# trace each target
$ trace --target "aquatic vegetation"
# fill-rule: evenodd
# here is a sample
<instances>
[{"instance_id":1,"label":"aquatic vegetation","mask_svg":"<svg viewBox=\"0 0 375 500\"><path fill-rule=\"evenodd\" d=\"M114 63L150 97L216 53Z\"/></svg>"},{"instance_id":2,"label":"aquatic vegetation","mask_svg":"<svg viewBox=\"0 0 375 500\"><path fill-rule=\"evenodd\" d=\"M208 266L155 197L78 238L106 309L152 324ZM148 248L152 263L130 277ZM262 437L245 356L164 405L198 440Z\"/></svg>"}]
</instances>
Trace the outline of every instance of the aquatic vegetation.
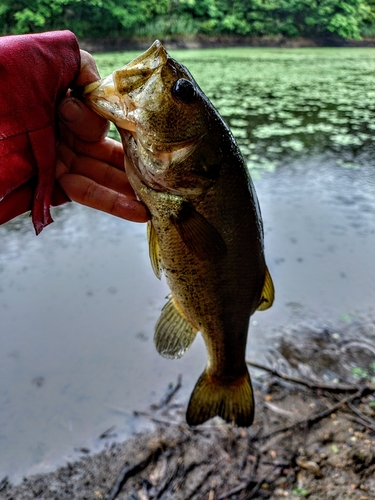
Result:
<instances>
[{"instance_id":1,"label":"aquatic vegetation","mask_svg":"<svg viewBox=\"0 0 375 500\"><path fill-rule=\"evenodd\" d=\"M367 380L374 385L375 381L375 363L371 363L368 369L358 366L354 366L351 370L352 375L354 379L363 380Z\"/></svg>"},{"instance_id":2,"label":"aquatic vegetation","mask_svg":"<svg viewBox=\"0 0 375 500\"><path fill-rule=\"evenodd\" d=\"M171 55L186 65L195 77L204 91L229 125L252 172L271 172L285 164L291 159L309 157L315 154L329 155L337 160L337 165L351 169L359 168L362 158L368 158L374 155L375 151L372 139L375 128L375 49L353 49L331 48L303 49L229 48L180 51L171 51ZM96 57L102 74L108 74L115 68L124 64L133 57L135 53L100 54Z\"/></svg>"}]
</instances>

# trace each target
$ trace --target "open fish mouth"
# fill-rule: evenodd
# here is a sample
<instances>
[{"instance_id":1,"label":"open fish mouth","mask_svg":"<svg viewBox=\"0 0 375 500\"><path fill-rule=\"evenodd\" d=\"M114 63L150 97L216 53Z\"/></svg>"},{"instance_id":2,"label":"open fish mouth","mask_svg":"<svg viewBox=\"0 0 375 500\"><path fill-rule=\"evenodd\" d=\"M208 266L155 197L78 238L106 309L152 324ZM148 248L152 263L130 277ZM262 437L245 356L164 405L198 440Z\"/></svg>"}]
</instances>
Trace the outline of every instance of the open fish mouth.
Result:
<instances>
[{"instance_id":1,"label":"open fish mouth","mask_svg":"<svg viewBox=\"0 0 375 500\"><path fill-rule=\"evenodd\" d=\"M83 97L89 101L89 105L100 115L114 122L117 127L135 132L135 120L131 113L136 109L128 95L140 87L154 74L156 70L167 62L169 56L160 42L157 39L147 51L139 56L123 67L115 71L110 75L103 79L92 83L86 86L83 93Z\"/></svg>"},{"instance_id":2,"label":"open fish mouth","mask_svg":"<svg viewBox=\"0 0 375 500\"><path fill-rule=\"evenodd\" d=\"M115 123L118 127L127 130L135 131L135 121L129 116L130 106L130 100L127 104L126 96L121 95L117 90L113 76L113 73L105 78L96 82L89 84L85 89L82 96L87 100L89 100L90 107L94 109L97 113L105 118L110 120Z\"/></svg>"}]
</instances>

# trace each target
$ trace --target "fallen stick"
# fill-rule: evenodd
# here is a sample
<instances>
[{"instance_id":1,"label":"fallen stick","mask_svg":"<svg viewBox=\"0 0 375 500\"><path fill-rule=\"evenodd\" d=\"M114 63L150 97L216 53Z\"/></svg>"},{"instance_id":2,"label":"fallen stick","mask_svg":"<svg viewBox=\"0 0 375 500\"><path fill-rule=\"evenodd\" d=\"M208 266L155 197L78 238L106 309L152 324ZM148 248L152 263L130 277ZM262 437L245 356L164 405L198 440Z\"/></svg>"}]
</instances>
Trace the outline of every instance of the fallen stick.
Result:
<instances>
[{"instance_id":1,"label":"fallen stick","mask_svg":"<svg viewBox=\"0 0 375 500\"><path fill-rule=\"evenodd\" d=\"M348 403L349 408L355 413L356 413L359 418L363 421L367 423L366 424L370 429L375 430L375 420L367 416L360 410L351 403Z\"/></svg>"},{"instance_id":2,"label":"fallen stick","mask_svg":"<svg viewBox=\"0 0 375 500\"><path fill-rule=\"evenodd\" d=\"M246 360L246 363L250 366L266 371L284 380L306 386L311 389L320 389L329 391L346 392L353 392L358 391L358 385L342 384L339 383L335 384L329 384L317 381L315 382L307 380L292 376L270 367L254 361ZM369 392L375 392L375 386L370 384L366 386Z\"/></svg>"},{"instance_id":3,"label":"fallen stick","mask_svg":"<svg viewBox=\"0 0 375 500\"><path fill-rule=\"evenodd\" d=\"M346 419L347 418L350 420L360 424L361 425L373 431L375 431L375 425L373 425L366 421L361 418L350 415L346 415Z\"/></svg>"},{"instance_id":4,"label":"fallen stick","mask_svg":"<svg viewBox=\"0 0 375 500\"><path fill-rule=\"evenodd\" d=\"M170 426L175 426L179 427L182 425L186 425L182 422L178 422L170 420L163 419L155 417L146 412L138 411L137 410L133 412L133 416L136 417L142 417L146 418L152 422L158 424L160 424Z\"/></svg>"},{"instance_id":5,"label":"fallen stick","mask_svg":"<svg viewBox=\"0 0 375 500\"><path fill-rule=\"evenodd\" d=\"M225 499L234 495L240 492L246 488L250 484L251 480L249 480L249 481L245 483L246 482L241 483L237 486L226 492L218 496L216 500L225 500Z\"/></svg>"},{"instance_id":6,"label":"fallen stick","mask_svg":"<svg viewBox=\"0 0 375 500\"><path fill-rule=\"evenodd\" d=\"M357 398L361 398L367 390L367 386L357 390L357 392L348 396L344 398L336 404L330 407L314 416L309 417L271 432L263 436L255 437L254 440L262 440L267 439L277 434L281 433L286 432L294 428L299 426L304 425L308 428L315 423L330 415L332 413L341 408L341 407Z\"/></svg>"},{"instance_id":7,"label":"fallen stick","mask_svg":"<svg viewBox=\"0 0 375 500\"><path fill-rule=\"evenodd\" d=\"M249 500L253 499L260 489L265 482L268 481L270 476L277 470L279 471L278 474L279 476L282 469L279 467L274 467L274 469L269 472L266 476L258 480L257 484L255 486L249 493L246 499ZM271 482L275 481L276 479L275 477Z\"/></svg>"},{"instance_id":8,"label":"fallen stick","mask_svg":"<svg viewBox=\"0 0 375 500\"><path fill-rule=\"evenodd\" d=\"M187 500L191 500L194 496L195 495L200 492L200 489L206 484L209 477L214 471L217 467L220 461L216 463L207 470L203 476L201 480L190 494L186 499Z\"/></svg>"},{"instance_id":9,"label":"fallen stick","mask_svg":"<svg viewBox=\"0 0 375 500\"><path fill-rule=\"evenodd\" d=\"M134 476L146 468L153 460L157 460L162 452L162 447L160 446L150 452L144 459L131 466L125 466L120 473L117 481L106 500L115 500L117 496L121 491L124 485L128 479Z\"/></svg>"},{"instance_id":10,"label":"fallen stick","mask_svg":"<svg viewBox=\"0 0 375 500\"><path fill-rule=\"evenodd\" d=\"M166 395L164 397L160 402L161 403L151 405L150 408L152 410L158 410L168 405L172 399L180 389L182 386L182 376L180 373L177 378L177 380L176 385L171 387L167 389Z\"/></svg>"},{"instance_id":11,"label":"fallen stick","mask_svg":"<svg viewBox=\"0 0 375 500\"><path fill-rule=\"evenodd\" d=\"M246 496L246 500L251 500L257 493L261 487L269 478L275 471L283 468L279 465L271 464L275 467L265 476L260 478L250 492ZM247 489L254 480L251 478L245 482L239 484L239 485L224 493L219 495L216 500L224 500L242 491ZM276 479L273 480L272 482Z\"/></svg>"}]
</instances>

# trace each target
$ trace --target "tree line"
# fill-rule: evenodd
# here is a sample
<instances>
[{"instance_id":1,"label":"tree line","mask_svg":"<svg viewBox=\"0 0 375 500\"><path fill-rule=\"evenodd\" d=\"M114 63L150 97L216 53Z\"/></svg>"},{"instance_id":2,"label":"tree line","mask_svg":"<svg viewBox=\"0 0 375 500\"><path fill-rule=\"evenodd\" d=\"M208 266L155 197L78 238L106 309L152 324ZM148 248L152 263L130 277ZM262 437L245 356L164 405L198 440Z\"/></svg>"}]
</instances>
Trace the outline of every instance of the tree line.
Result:
<instances>
[{"instance_id":1,"label":"tree line","mask_svg":"<svg viewBox=\"0 0 375 500\"><path fill-rule=\"evenodd\" d=\"M38 32L57 29L71 29L79 38L136 37L155 37L192 36L200 34L211 35L259 36L314 37L336 36L346 39L359 39L364 36L375 36L375 0L2 0L0 6L0 21L3 35Z\"/></svg>"}]
</instances>

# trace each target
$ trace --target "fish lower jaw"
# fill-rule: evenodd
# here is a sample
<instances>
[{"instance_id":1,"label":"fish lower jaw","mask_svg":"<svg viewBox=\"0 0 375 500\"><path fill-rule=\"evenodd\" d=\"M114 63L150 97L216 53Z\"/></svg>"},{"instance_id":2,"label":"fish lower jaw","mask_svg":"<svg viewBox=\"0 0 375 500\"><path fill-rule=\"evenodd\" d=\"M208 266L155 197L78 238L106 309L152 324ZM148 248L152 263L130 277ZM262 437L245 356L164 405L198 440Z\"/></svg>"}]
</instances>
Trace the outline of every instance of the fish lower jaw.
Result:
<instances>
[{"instance_id":1,"label":"fish lower jaw","mask_svg":"<svg viewBox=\"0 0 375 500\"><path fill-rule=\"evenodd\" d=\"M85 100L90 108L94 110L98 114L104 118L114 123L116 127L122 130L130 132L133 134L136 134L136 124L132 120L128 118L126 110L120 108L113 104L114 103L105 99L91 99L93 98Z\"/></svg>"},{"instance_id":2,"label":"fish lower jaw","mask_svg":"<svg viewBox=\"0 0 375 500\"><path fill-rule=\"evenodd\" d=\"M119 118L117 115L110 119L115 123L116 127L132 133L132 135L136 135L136 124L132 121L126 118L120 117Z\"/></svg>"},{"instance_id":3,"label":"fish lower jaw","mask_svg":"<svg viewBox=\"0 0 375 500\"><path fill-rule=\"evenodd\" d=\"M130 132L134 135L136 134L136 124L128 115L126 108L122 108L117 106L113 102L105 100L98 100L93 102L95 111L108 120L112 121L119 129Z\"/></svg>"}]
</instances>

